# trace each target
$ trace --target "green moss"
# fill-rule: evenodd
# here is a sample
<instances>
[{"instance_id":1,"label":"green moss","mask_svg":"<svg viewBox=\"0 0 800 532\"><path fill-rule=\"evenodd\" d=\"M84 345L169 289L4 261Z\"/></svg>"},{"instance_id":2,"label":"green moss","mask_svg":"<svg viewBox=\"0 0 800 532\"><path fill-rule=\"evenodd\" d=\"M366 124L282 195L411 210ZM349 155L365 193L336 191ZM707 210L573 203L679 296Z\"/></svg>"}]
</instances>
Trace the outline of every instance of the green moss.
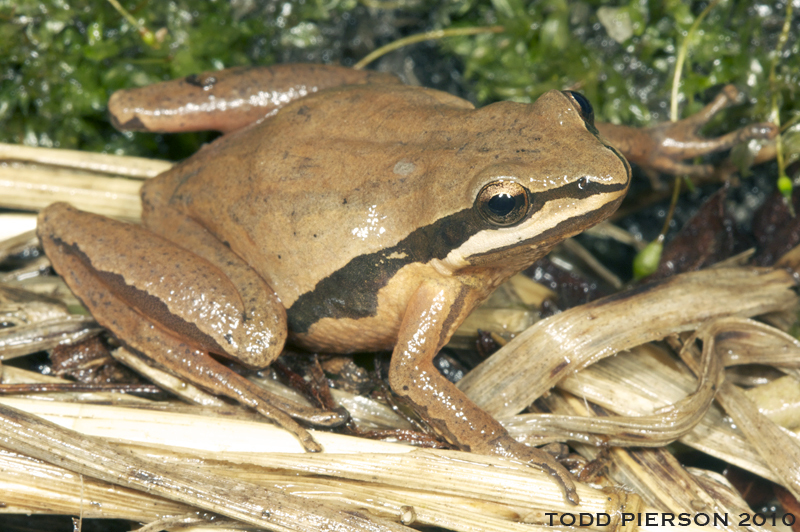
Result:
<instances>
[{"instance_id":1,"label":"green moss","mask_svg":"<svg viewBox=\"0 0 800 532\"><path fill-rule=\"evenodd\" d=\"M208 2L123 2L124 7L156 37L153 45L146 44L139 32L108 3L99 1L18 1L0 0L0 58L3 80L0 98L0 141L133 154L174 155L143 135L124 135L111 130L105 115L108 96L117 89L143 85L200 71L255 63L266 64L276 60L268 44L282 28L292 28L308 15L327 16L327 11L319 13L319 5L298 4L298 8L280 10L282 5L272 2L260 9L243 2L212 1ZM203 136L188 136L188 149L194 150ZM173 146L178 153L185 151L179 146Z\"/></svg>"},{"instance_id":2,"label":"green moss","mask_svg":"<svg viewBox=\"0 0 800 532\"><path fill-rule=\"evenodd\" d=\"M504 25L506 32L443 40L437 45L442 53L457 57L474 98L481 103L501 99L530 101L551 88L579 88L594 102L600 120L640 125L666 119L675 56L685 34L707 3L675 1L645 3L637 0L612 4L599 1L549 0L530 2L515 0L398 1L396 10L379 9L381 2L329 1L315 0L293 1L259 0L155 2L144 0L121 2L152 34L148 45L137 30L106 1L0 0L0 55L2 82L0 89L0 141L175 158L190 154L207 135L191 135L165 139L152 135L122 134L110 129L105 114L105 102L114 90L229 66L291 60L351 62L376 47L399 36L444 27ZM757 4L727 0L712 10L692 42L682 82L682 93L686 95L684 116L701 106L694 98L718 84L737 83L752 98L751 104L725 114L723 129L769 117L768 69L784 16L785 3ZM800 111L795 91L800 84L800 48L796 31L792 33L780 61L778 87L783 123ZM795 13L795 28L800 22L800 14Z\"/></svg>"},{"instance_id":3,"label":"green moss","mask_svg":"<svg viewBox=\"0 0 800 532\"><path fill-rule=\"evenodd\" d=\"M484 23L504 24L508 31L501 35L488 35L478 39L454 39L442 45L465 60L467 75L474 80L480 100L511 98L529 102L543 92L552 88L578 87L593 101L601 118L617 123L646 124L666 118L676 54L687 31L706 4L698 2L691 4L677 1L645 3L635 0L613 8L601 7L605 2L568 2L564 0L534 2L526 9L515 9L510 19L502 9L486 6L482 15ZM682 91L689 98L685 116L702 106L693 97L718 84L733 83L746 90L755 100L755 106L748 110L750 119L766 120L768 87L767 72L784 13L782 5L760 6L744 2L721 2L707 17L690 44L690 53L682 79ZM784 110L798 112L800 106L792 100L800 79L800 62L789 60L800 51L796 34L785 50L779 89L785 101Z\"/></svg>"}]
</instances>

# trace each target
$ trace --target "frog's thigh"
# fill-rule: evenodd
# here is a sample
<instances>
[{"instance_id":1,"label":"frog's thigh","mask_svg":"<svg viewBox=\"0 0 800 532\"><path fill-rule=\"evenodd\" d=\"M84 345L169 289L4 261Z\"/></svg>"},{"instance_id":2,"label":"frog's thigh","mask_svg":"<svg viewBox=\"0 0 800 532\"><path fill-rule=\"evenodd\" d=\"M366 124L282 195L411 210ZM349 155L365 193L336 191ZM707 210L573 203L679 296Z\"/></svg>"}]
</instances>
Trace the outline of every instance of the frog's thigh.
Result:
<instances>
[{"instance_id":1,"label":"frog's thigh","mask_svg":"<svg viewBox=\"0 0 800 532\"><path fill-rule=\"evenodd\" d=\"M71 287L81 299L88 300L98 290L110 291L123 303L136 309L150 320L201 349L229 356L251 366L265 367L279 355L286 337L285 313L268 287L260 294L242 294L222 270L203 258L137 225L124 223L80 211L64 203L51 205L39 217L39 234L47 253L58 270L66 277L70 273L61 265L67 256L75 257L84 266L85 274L76 275ZM126 338L126 331L112 328L113 332L122 338ZM102 314L102 309L91 309L95 315ZM277 315L266 315L275 309Z\"/></svg>"},{"instance_id":2,"label":"frog's thigh","mask_svg":"<svg viewBox=\"0 0 800 532\"><path fill-rule=\"evenodd\" d=\"M287 334L286 311L271 286L254 270L229 248L196 222L179 212L167 207L154 209L146 206L146 224L148 229L172 242L177 242L220 270L235 288L241 301L243 321L239 326L241 337L236 340L240 348L234 357L241 362L254 368L263 368L275 360L280 353ZM253 339L258 339L263 330L275 339L270 343L271 349L265 351L254 348ZM146 195L146 205L151 197Z\"/></svg>"}]
</instances>

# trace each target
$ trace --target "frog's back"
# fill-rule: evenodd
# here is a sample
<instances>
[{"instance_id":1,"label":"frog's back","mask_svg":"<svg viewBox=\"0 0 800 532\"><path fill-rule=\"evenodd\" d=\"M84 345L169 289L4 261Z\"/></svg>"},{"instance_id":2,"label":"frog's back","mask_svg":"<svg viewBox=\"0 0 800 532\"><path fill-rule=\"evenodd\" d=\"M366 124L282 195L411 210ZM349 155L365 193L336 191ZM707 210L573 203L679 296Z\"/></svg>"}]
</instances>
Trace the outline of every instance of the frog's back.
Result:
<instances>
[{"instance_id":1,"label":"frog's back","mask_svg":"<svg viewBox=\"0 0 800 532\"><path fill-rule=\"evenodd\" d=\"M327 91L291 104L263 122L221 138L152 183L143 192L145 208L154 194L163 195L163 200L197 220L244 259L271 283L287 307L318 283L358 257L366 257L396 245L416 229L433 222L446 210L452 190L439 201L431 202L429 195L438 193L432 185L442 180L436 174L450 167L453 147L457 141L449 131L448 117L472 108L470 103L437 91L399 86L353 87ZM450 211L464 208L462 198L452 198Z\"/></svg>"},{"instance_id":2,"label":"frog's back","mask_svg":"<svg viewBox=\"0 0 800 532\"><path fill-rule=\"evenodd\" d=\"M399 324L408 299L424 277L441 275L436 266L465 270L458 275L480 275L487 290L500 278L518 271L550 245L613 210L627 185L614 179L615 172L625 172L625 161L592 133L566 96L553 90L532 105L501 102L475 111L468 102L438 91L413 87L372 85L328 90L292 103L261 123L221 138L150 185L143 192L145 215L152 204L167 204L203 225L255 269L275 290L287 310L290 327L297 336L320 328L326 317L339 324L368 317L377 323ZM474 207L484 184L500 181L509 176L540 194L524 234L489 224ZM381 333L381 342L389 342L392 331ZM536 242L519 243L536 235ZM376 312L388 312L378 320Z\"/></svg>"}]
</instances>

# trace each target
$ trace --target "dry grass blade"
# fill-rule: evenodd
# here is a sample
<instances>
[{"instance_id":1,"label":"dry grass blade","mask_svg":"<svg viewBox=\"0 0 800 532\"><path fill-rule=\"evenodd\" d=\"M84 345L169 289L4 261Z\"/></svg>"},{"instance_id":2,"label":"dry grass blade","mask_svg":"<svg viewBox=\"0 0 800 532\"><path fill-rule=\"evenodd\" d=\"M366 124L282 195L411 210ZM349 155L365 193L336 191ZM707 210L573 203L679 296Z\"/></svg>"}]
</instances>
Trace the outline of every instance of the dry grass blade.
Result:
<instances>
[{"instance_id":1,"label":"dry grass blade","mask_svg":"<svg viewBox=\"0 0 800 532\"><path fill-rule=\"evenodd\" d=\"M5 489L10 495L3 501L8 505L6 509L15 513L76 514L83 503L85 517L123 518L150 523L148 530L157 530L180 523L207 524L193 508L156 497L89 478L82 479L65 469L6 451L0 451L0 489ZM277 475L250 465L237 466L228 463L223 466L211 466L206 468L209 475L222 474L232 478L280 487L282 491L299 496L333 497L340 500L345 497L358 507L373 507L378 514L399 515L402 506L412 506L418 522L467 531L499 532L515 530L533 532L540 529L524 524L511 522L517 515L517 510L504 505L495 505L463 498L441 496L429 492L421 493L410 490L393 490L386 487L314 478L305 479L291 473ZM173 456L163 460L176 468L197 467L198 458L181 461ZM227 522L227 526L243 526L237 522ZM214 519L214 525L218 524L222 519Z\"/></svg>"},{"instance_id":2,"label":"dry grass blade","mask_svg":"<svg viewBox=\"0 0 800 532\"><path fill-rule=\"evenodd\" d=\"M518 504L513 501L488 499L454 494L437 491L435 486L428 487L424 478L427 474L419 474L412 483L402 486L392 483L384 483L385 476L364 480L350 480L338 473L331 477L297 475L298 469L289 470L277 469L270 455L252 459L269 465L263 468L248 462L234 465L229 463L220 464L208 463L200 456L169 455L150 450L151 454L179 469L203 460L203 468L210 473L276 487L289 494L305 497L328 499L358 509L365 509L388 518L401 517L402 523L442 527L461 532L545 532L550 529L535 527L531 523L549 521L543 514L548 511L537 507L535 501ZM474 485L478 476L489 476L491 485L503 483L495 480L495 472L482 461L461 461L455 463L433 453L433 459L447 470L454 464L453 477L466 470L470 473L452 484L451 491L457 491L464 485ZM363 463L379 472L382 457L367 455ZM620 498L604 496L608 508L620 508ZM350 459L360 462L358 455L345 455ZM524 485L533 488L528 477ZM297 455L288 457L291 464ZM339 456L332 456L334 464ZM405 467L418 465L412 462Z\"/></svg>"},{"instance_id":3,"label":"dry grass blade","mask_svg":"<svg viewBox=\"0 0 800 532\"><path fill-rule=\"evenodd\" d=\"M0 446L52 463L58 463L72 471L108 482L162 496L174 501L191 505L255 525L278 531L317 531L321 529L333 529L341 531L409 531L407 527L387 522L379 522L362 514L344 512L335 506L286 495L279 490L242 481L235 481L219 476L212 477L189 467L178 471L153 460L121 452L100 439L79 434L6 405L0 405Z\"/></svg>"},{"instance_id":4,"label":"dry grass blade","mask_svg":"<svg viewBox=\"0 0 800 532\"><path fill-rule=\"evenodd\" d=\"M585 248L573 238L567 238L561 245L571 253L573 254L586 264L597 276L618 290L623 287L623 283L621 279L607 268L599 261Z\"/></svg>"},{"instance_id":5,"label":"dry grass blade","mask_svg":"<svg viewBox=\"0 0 800 532\"><path fill-rule=\"evenodd\" d=\"M0 165L0 206L13 209L38 211L50 204L59 201L68 201L80 209L113 217L137 221L141 215L141 206L139 196L141 181L129 179L96 175L74 170L56 168Z\"/></svg>"},{"instance_id":6,"label":"dry grass blade","mask_svg":"<svg viewBox=\"0 0 800 532\"><path fill-rule=\"evenodd\" d=\"M53 202L66 201L83 210L122 219L139 220L141 213L139 194L142 179L154 177L170 168L172 163L135 157L128 157L57 149L37 148L0 143L0 206L20 210L40 210Z\"/></svg>"},{"instance_id":7,"label":"dry grass blade","mask_svg":"<svg viewBox=\"0 0 800 532\"><path fill-rule=\"evenodd\" d=\"M571 393L585 401L589 401L617 414L630 416L647 415L674 402L679 401L694 389L696 381L687 369L679 367L659 350L651 346L640 346L633 350L603 360L560 382L558 387ZM680 439L682 443L771 480L777 479L765 462L739 432L732 428L717 405L713 405L694 428ZM529 416L521 415L509 419L523 421ZM509 427L513 433L517 430L512 423Z\"/></svg>"},{"instance_id":8,"label":"dry grass blade","mask_svg":"<svg viewBox=\"0 0 800 532\"><path fill-rule=\"evenodd\" d=\"M175 422L176 416L167 414L165 420L158 420L158 413L100 406L45 403L28 400L1 399L0 404L20 405L28 411L46 413L63 424L76 425L82 433L104 433L115 420L121 426L107 432L121 437L137 438L149 447L125 445L128 470L141 467L139 459L177 473L178 480L160 478L159 486L165 488L187 478L184 472L190 471L213 489L235 484L279 491L288 497L305 497L309 502L329 500L337 509L345 505L353 511L366 508L388 518L396 518L404 507L413 506L418 524L435 525L466 532L536 531L543 530L519 522L548 522L544 512L566 511L605 512L616 516L621 511L635 511L623 505L631 505L642 511L654 511L633 502L639 497L579 486L582 504L577 508L567 504L557 486L544 474L516 462L453 451L420 451L406 446L365 441L359 438L317 433L324 445L335 450L334 439L352 454L325 453L321 454L263 452L271 446L268 437L241 429L247 427L283 432L264 423L191 416L199 431L208 423L206 439L199 441L187 427ZM97 462L96 437L83 436L83 448L77 453L94 452ZM222 492L219 497L233 497L232 506L240 505L241 492ZM63 440L63 433L49 432L50 436L69 446L75 442L71 439ZM149 428L141 423L131 423L128 418L148 420ZM104 413L104 417L92 424L94 413ZM151 493L170 496L151 487ZM184 447L186 443L196 446L193 451ZM386 453L387 448L400 452Z\"/></svg>"},{"instance_id":9,"label":"dry grass blade","mask_svg":"<svg viewBox=\"0 0 800 532\"><path fill-rule=\"evenodd\" d=\"M205 513L201 516L199 512L192 512L184 515L173 517L151 522L146 525L131 531L132 532L161 532L164 530L179 530L185 532L207 532L211 530L218 532L237 532L240 530L248 530L245 526L236 521Z\"/></svg>"},{"instance_id":10,"label":"dry grass blade","mask_svg":"<svg viewBox=\"0 0 800 532\"><path fill-rule=\"evenodd\" d=\"M387 405L365 396L351 394L337 389L331 389L332 396L337 405L345 408L360 428L368 430L373 429L379 430L384 429L392 429L409 430L413 428L409 421L401 417Z\"/></svg>"},{"instance_id":11,"label":"dry grass blade","mask_svg":"<svg viewBox=\"0 0 800 532\"><path fill-rule=\"evenodd\" d=\"M750 443L767 463L779 482L797 498L800 498L800 439L762 414L740 389L727 380L720 388L717 399L739 429L743 432ZM697 331L684 346L680 353L683 360L694 372L698 372L694 343L695 337L703 339L703 351L718 351L717 338L722 337L725 341L725 350L735 352L728 355L728 359L736 360L737 346L735 340L740 336L743 340L742 353L749 353L752 348L752 331L758 331L756 338L762 342L769 328L758 327L749 322L728 319L714 321ZM786 339L775 331L781 342Z\"/></svg>"},{"instance_id":12,"label":"dry grass blade","mask_svg":"<svg viewBox=\"0 0 800 532\"><path fill-rule=\"evenodd\" d=\"M102 331L91 316L68 316L25 325L21 325L0 330L0 361L6 360L36 352L54 348L59 345L78 342Z\"/></svg>"},{"instance_id":13,"label":"dry grass blade","mask_svg":"<svg viewBox=\"0 0 800 532\"><path fill-rule=\"evenodd\" d=\"M734 511L737 515L743 513L751 511L747 503L738 492L723 475L712 471L695 468L686 468L686 470L692 474L697 482L702 486L704 490L712 496L714 500Z\"/></svg>"},{"instance_id":14,"label":"dry grass blade","mask_svg":"<svg viewBox=\"0 0 800 532\"><path fill-rule=\"evenodd\" d=\"M684 468L673 454L665 449L624 449L618 448L611 451L613 464L618 473L623 475L627 485L633 488L637 493L646 494L645 500L663 510L676 514L690 510L700 515L710 516L711 523L724 530L760 530L759 527L752 528L735 526L742 506L729 506L722 500L709 493L698 479Z\"/></svg>"},{"instance_id":15,"label":"dry grass blade","mask_svg":"<svg viewBox=\"0 0 800 532\"><path fill-rule=\"evenodd\" d=\"M83 478L63 468L5 450L0 450L0 491L5 505L26 513L57 514L77 514L76 510L81 507L82 501L96 501L101 504L84 504L83 514L84 518L115 518L148 521L191 511L192 507L166 500L131 489L117 486L88 477ZM8 508L3 508L4 513L11 513Z\"/></svg>"},{"instance_id":16,"label":"dry grass blade","mask_svg":"<svg viewBox=\"0 0 800 532\"><path fill-rule=\"evenodd\" d=\"M149 406L154 407L158 404L150 400L129 394L98 391L62 391L47 393L47 400L54 401L113 404L117 405L142 406ZM36 384L54 385L65 384L75 384L75 381L68 380L21 369L7 365L2 367L2 377L0 381L3 385L32 385L34 388ZM41 395L35 394L29 395L23 394L13 394L14 399L24 398L41 400Z\"/></svg>"},{"instance_id":17,"label":"dry grass blade","mask_svg":"<svg viewBox=\"0 0 800 532\"><path fill-rule=\"evenodd\" d=\"M481 407L500 418L516 414L565 376L620 351L679 332L695 329L706 320L733 315L748 317L791 307L798 301L793 289L795 282L790 274L782 270L747 268L733 268L701 271L684 274L574 308L539 322L514 339L466 376L459 384L460 388ZM637 320L630 320L627 316L636 316ZM630 325L620 328L620 322Z\"/></svg>"},{"instance_id":18,"label":"dry grass blade","mask_svg":"<svg viewBox=\"0 0 800 532\"><path fill-rule=\"evenodd\" d=\"M0 161L11 162L20 162L54 167L67 168L102 174L116 175L140 179L144 179L154 177L173 166L169 162L136 157L112 155L65 149L53 149L0 143Z\"/></svg>"},{"instance_id":19,"label":"dry grass blade","mask_svg":"<svg viewBox=\"0 0 800 532\"><path fill-rule=\"evenodd\" d=\"M784 429L759 412L758 408L732 383L725 382L719 392L718 400L740 430L746 435L748 440L766 461L781 484L789 490L796 498L800 499L800 441L798 437Z\"/></svg>"},{"instance_id":20,"label":"dry grass blade","mask_svg":"<svg viewBox=\"0 0 800 532\"><path fill-rule=\"evenodd\" d=\"M608 461L610 475L616 483L633 488L634 492L640 495L648 505L667 512L667 516L689 512L708 517L714 523L724 530L745 530L737 526L735 516L746 506L740 499L730 498L721 499L708 492L703 482L684 468L676 458L667 449L634 449L612 448L605 455L601 456L599 447L580 444L575 445L579 452L588 458ZM556 413L588 415L587 405L584 401L573 396L562 398L557 394L550 394L544 402Z\"/></svg>"},{"instance_id":21,"label":"dry grass blade","mask_svg":"<svg viewBox=\"0 0 800 532\"><path fill-rule=\"evenodd\" d=\"M516 416L512 419L514 436L545 435L550 438L561 436L556 441L576 440L581 441L589 441L592 436L603 436L594 440L597 445L658 447L669 443L688 433L702 418L711 406L718 385L722 378L722 362L710 353L704 353L701 363L701 375L695 392L673 404L662 408L652 414L633 417L582 417L539 414ZM535 442L525 439L531 443L541 443L540 440Z\"/></svg>"},{"instance_id":22,"label":"dry grass blade","mask_svg":"<svg viewBox=\"0 0 800 532\"><path fill-rule=\"evenodd\" d=\"M25 266L16 269L11 272L3 274L0 274L0 283L3 284L41 275L46 272L51 268L51 263L48 257L42 256L28 262L27 262Z\"/></svg>"},{"instance_id":23,"label":"dry grass blade","mask_svg":"<svg viewBox=\"0 0 800 532\"><path fill-rule=\"evenodd\" d=\"M20 325L67 317L70 315L66 306L59 300L25 290L8 286L0 285L0 315L6 324Z\"/></svg>"},{"instance_id":24,"label":"dry grass blade","mask_svg":"<svg viewBox=\"0 0 800 532\"><path fill-rule=\"evenodd\" d=\"M766 364L781 368L800 368L800 342L786 333L763 323L748 319L731 317L731 318L717 320L712 324L715 332L715 342L717 354L721 357L726 366L749 364Z\"/></svg>"},{"instance_id":25,"label":"dry grass blade","mask_svg":"<svg viewBox=\"0 0 800 532\"><path fill-rule=\"evenodd\" d=\"M27 249L35 248L39 243L35 231L27 231L21 233L0 242L0 263L10 256L17 254Z\"/></svg>"},{"instance_id":26,"label":"dry grass blade","mask_svg":"<svg viewBox=\"0 0 800 532\"><path fill-rule=\"evenodd\" d=\"M74 314L88 314L82 304L72 293L66 285L62 278L53 276L38 276L9 282L4 286L0 288L0 292L4 289L16 289L30 293L34 295L57 300L67 308Z\"/></svg>"},{"instance_id":27,"label":"dry grass blade","mask_svg":"<svg viewBox=\"0 0 800 532\"><path fill-rule=\"evenodd\" d=\"M5 404L85 434L128 443L180 448L212 453L227 453L232 456L236 453L304 453L303 447L292 435L273 424L250 419L232 418L228 415L211 417L206 410L198 407L186 408L191 413L160 410L145 410L98 405L78 404L0 397L0 404ZM313 432L328 453L409 453L414 447L346 436L327 432Z\"/></svg>"}]
</instances>

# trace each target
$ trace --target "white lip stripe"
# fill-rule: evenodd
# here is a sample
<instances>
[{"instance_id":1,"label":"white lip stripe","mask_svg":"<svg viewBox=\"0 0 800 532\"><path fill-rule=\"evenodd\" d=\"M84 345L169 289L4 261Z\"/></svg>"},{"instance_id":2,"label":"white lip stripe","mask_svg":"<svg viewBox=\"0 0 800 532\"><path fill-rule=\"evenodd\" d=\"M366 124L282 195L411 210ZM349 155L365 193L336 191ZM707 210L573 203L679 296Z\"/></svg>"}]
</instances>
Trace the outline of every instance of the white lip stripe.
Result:
<instances>
[{"instance_id":1,"label":"white lip stripe","mask_svg":"<svg viewBox=\"0 0 800 532\"><path fill-rule=\"evenodd\" d=\"M587 198L578 199L574 198L564 198L547 202L541 209L520 225L505 229L501 228L481 231L472 236L458 248L451 250L442 262L449 268L454 271L469 265L468 259L473 256L516 245L521 245L525 242L534 239L539 235L565 221L598 209L620 197L624 192L617 191L605 193L599 193Z\"/></svg>"}]
</instances>

